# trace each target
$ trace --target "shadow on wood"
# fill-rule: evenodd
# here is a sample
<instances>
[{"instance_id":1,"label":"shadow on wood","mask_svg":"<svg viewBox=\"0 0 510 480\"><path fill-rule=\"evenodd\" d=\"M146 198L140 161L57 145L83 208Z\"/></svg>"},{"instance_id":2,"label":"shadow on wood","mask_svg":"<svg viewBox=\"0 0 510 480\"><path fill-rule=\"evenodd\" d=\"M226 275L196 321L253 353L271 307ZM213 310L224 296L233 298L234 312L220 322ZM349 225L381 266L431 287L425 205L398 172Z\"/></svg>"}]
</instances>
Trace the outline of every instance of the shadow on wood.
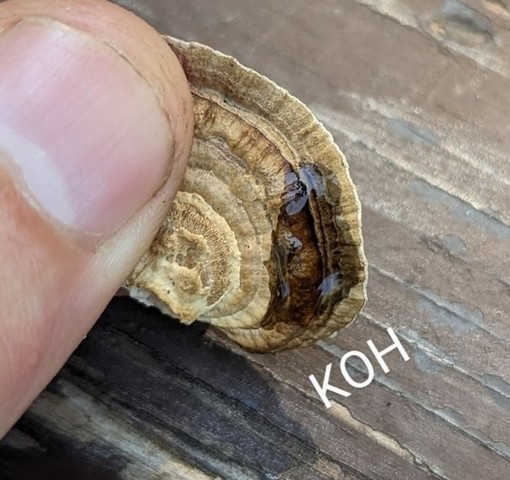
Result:
<instances>
[{"instance_id":1,"label":"shadow on wood","mask_svg":"<svg viewBox=\"0 0 510 480\"><path fill-rule=\"evenodd\" d=\"M122 472L122 478L160 478L171 473L173 478L252 478L299 478L301 466L313 464L315 448L305 430L290 419L285 432L278 425L286 415L278 409L279 402L270 385L272 379L263 370L259 371L244 357L203 336L206 326L198 324L188 327L181 326L152 309L147 309L126 298L113 300L101 319L64 368L4 441L8 446L16 435L23 435L40 449L26 449L26 468L33 472L30 456L37 452L35 459L41 459L46 451L48 468L59 463L63 466L95 464L88 467ZM9 472L17 468L23 451L18 449L14 455L3 455L3 470ZM99 472L89 477L101 478Z\"/></svg>"}]
</instances>

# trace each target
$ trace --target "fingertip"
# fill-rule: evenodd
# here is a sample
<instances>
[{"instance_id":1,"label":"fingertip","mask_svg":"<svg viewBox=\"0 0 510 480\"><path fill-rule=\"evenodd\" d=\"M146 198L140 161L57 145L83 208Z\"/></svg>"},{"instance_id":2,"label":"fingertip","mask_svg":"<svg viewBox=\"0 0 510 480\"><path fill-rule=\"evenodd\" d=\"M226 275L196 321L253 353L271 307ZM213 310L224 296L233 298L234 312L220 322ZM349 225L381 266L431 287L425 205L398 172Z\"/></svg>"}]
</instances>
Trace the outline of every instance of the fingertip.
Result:
<instances>
[{"instance_id":1,"label":"fingertip","mask_svg":"<svg viewBox=\"0 0 510 480\"><path fill-rule=\"evenodd\" d=\"M98 119L80 127L69 137L70 126L88 105L75 106L69 118L53 131L46 145L36 124L43 114L34 111L25 131L16 122L6 123L7 109L0 111L0 276L0 300L3 304L4 317L0 321L0 437L51 378L88 331L149 244L168 209L180 183L191 147L193 129L191 95L185 76L175 55L159 34L135 16L108 2L99 0L76 1L72 0L12 0L0 3L0 46L13 29L24 25L22 19L37 19L36 23L60 23L103 44L143 80L170 133L164 133L156 123L143 134L148 138L158 129L158 136L172 136L173 147L150 155L138 152L132 159L135 175L111 196L116 187L108 184L131 174L126 164L117 164L101 174L101 164L109 161L108 155L101 157L101 133L95 140L96 150L91 149L88 155L80 156L81 147L71 151L74 138L91 136L98 125L105 129L112 128L111 135L117 138L116 148L125 148L137 133L136 125L118 136L118 123L111 119L102 126ZM91 173L99 175L95 181L108 187L100 194L87 195L90 185L83 187L81 199L76 200L73 211L80 214L77 224L73 216L66 216L37 196L28 170L34 165L29 161L41 151L52 154L46 159L51 167L58 166L58 184L72 198L78 189L67 180L68 169L82 167L83 182L90 181ZM129 208L116 216L116 220L89 217L86 222L82 207L89 199L98 200L103 193L105 203L97 202L93 207L99 216L108 204L123 209L133 197L140 197ZM37 97L17 93L13 96L11 113L30 112ZM84 233L107 233L98 249L89 248L76 241L76 231ZM147 160L159 156L172 156L161 160L172 162L171 174L161 187L156 178L168 170L155 167L159 160ZM79 94L87 96L93 88L102 89L100 80L94 85L83 81L84 73L81 78L69 74L71 89L79 82L88 87ZM153 179L153 188L141 195L136 190L145 175ZM50 148L29 150L35 138L35 146L65 146L59 151ZM4 60L8 69L18 60L10 58L6 48ZM41 63L45 62L44 53L52 49L49 45L40 52ZM15 157L28 152L23 166ZM52 108L51 101L39 110L46 113ZM64 196L60 207L69 206L70 200ZM39 185L45 195L49 186ZM49 175L47 165L39 171ZM12 77L13 84L24 75ZM146 105L137 86L136 93ZM137 106L129 111L141 112Z\"/></svg>"},{"instance_id":2,"label":"fingertip","mask_svg":"<svg viewBox=\"0 0 510 480\"><path fill-rule=\"evenodd\" d=\"M177 57L164 39L155 29L133 13L111 2L104 0L83 0L79 2L71 0L8 0L0 3L0 35L4 34L23 19L33 17L46 17L60 22L88 34L99 42L106 44L134 68L148 84L169 120L176 140L175 155L176 169L183 171L190 151L193 132L193 117L191 92L185 75Z\"/></svg>"},{"instance_id":3,"label":"fingertip","mask_svg":"<svg viewBox=\"0 0 510 480\"><path fill-rule=\"evenodd\" d=\"M90 234L109 235L115 231L163 187L174 195L181 181L191 146L193 123L190 91L183 71L174 53L155 30L129 12L108 2L89 0L80 3L66 0L51 0L47 2L13 1L0 4L0 64L3 74L0 80L0 147L19 167L30 193L43 209L64 225Z\"/></svg>"}]
</instances>

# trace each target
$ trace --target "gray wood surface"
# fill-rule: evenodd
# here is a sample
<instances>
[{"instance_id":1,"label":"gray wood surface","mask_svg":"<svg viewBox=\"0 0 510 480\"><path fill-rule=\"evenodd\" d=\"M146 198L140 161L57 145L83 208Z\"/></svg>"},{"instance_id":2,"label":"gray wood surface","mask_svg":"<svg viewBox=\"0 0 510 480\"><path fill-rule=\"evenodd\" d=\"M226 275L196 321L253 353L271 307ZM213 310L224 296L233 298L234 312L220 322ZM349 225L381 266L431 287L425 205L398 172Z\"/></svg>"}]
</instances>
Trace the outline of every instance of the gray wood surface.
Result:
<instances>
[{"instance_id":1,"label":"gray wood surface","mask_svg":"<svg viewBox=\"0 0 510 480\"><path fill-rule=\"evenodd\" d=\"M510 161L510 12L506 1L408 0L257 0L156 0L121 2L156 26L163 33L212 45L272 78L308 104L331 132L346 155L362 202L365 245L370 266L367 305L359 319L335 337L308 348L272 355L251 355L237 349L213 330L200 325L184 328L126 299L115 299L89 336L0 446L0 478L26 479L57 478L152 479L383 479L500 480L510 478L510 348L508 337L510 302ZM395 351L386 357L392 372L385 374L376 366L376 380L347 399L331 394L332 408L325 409L308 379L311 373L321 378L326 364L333 363L332 383L347 388L336 365L344 352L354 349L370 354L365 341L371 339L382 348L390 343L385 329L392 326L411 358L405 363ZM349 366L354 378L365 378L358 362Z\"/></svg>"}]
</instances>

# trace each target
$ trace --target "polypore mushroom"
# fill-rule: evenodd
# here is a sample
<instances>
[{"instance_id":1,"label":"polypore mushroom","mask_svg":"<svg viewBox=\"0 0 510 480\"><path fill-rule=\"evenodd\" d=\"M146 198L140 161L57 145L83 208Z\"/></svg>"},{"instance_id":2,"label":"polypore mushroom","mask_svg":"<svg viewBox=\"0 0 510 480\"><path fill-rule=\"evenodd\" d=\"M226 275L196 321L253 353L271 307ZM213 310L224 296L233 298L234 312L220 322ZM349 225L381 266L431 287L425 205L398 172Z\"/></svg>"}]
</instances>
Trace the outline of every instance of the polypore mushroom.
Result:
<instances>
[{"instance_id":1,"label":"polypore mushroom","mask_svg":"<svg viewBox=\"0 0 510 480\"><path fill-rule=\"evenodd\" d=\"M360 224L360 205L343 156L330 135L301 102L263 76L239 64L236 60L197 43L188 43L167 37L184 69L193 93L195 126L192 153L181 189L154 242L134 270L126 284L131 296L187 323L200 320L218 327L245 349L258 352L276 351L307 344L330 335L350 322L363 306L365 299L366 266Z\"/></svg>"}]
</instances>

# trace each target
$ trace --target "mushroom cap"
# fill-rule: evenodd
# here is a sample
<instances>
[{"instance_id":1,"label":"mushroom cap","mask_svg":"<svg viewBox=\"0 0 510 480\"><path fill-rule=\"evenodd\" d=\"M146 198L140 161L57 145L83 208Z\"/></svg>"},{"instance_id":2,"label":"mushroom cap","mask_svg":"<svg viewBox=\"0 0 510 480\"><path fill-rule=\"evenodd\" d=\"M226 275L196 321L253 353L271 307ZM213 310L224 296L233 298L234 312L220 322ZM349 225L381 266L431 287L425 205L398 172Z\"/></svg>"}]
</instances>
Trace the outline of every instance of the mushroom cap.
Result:
<instances>
[{"instance_id":1,"label":"mushroom cap","mask_svg":"<svg viewBox=\"0 0 510 480\"><path fill-rule=\"evenodd\" d=\"M198 320L212 324L248 351L271 352L306 345L332 334L352 321L365 302L367 271L361 232L361 207L344 157L331 136L303 103L262 75L239 64L237 60L202 45L165 37L182 64L193 94L195 124L193 146L184 181L171 209L153 243L127 280L126 286L131 296L186 323Z\"/></svg>"}]
</instances>

